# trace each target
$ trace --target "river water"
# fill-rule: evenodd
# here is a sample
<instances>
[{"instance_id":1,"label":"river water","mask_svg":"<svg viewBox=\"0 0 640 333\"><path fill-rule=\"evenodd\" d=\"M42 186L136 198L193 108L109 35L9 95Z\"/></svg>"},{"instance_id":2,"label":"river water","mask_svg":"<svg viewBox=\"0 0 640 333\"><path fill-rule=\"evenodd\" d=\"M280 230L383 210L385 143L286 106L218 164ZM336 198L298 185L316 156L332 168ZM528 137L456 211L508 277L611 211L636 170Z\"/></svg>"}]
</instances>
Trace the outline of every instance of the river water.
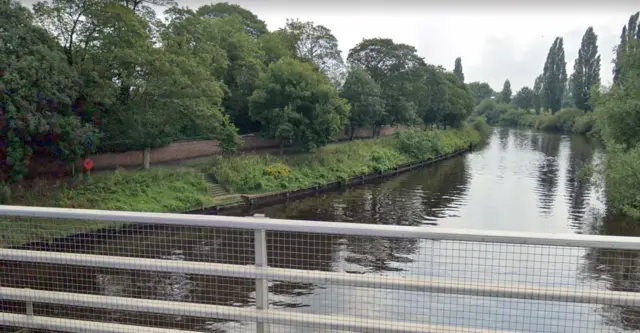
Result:
<instances>
[{"instance_id":1,"label":"river water","mask_svg":"<svg viewBox=\"0 0 640 333\"><path fill-rule=\"evenodd\" d=\"M605 215L606 205L596 187L578 174L581 166L598 164L603 153L597 144L584 137L496 127L487 143L476 151L377 183L273 206L255 211L236 212L235 216L262 213L268 217L377 224L419 226L425 228L458 228L536 232L640 235L634 222ZM348 236L281 233L269 233L269 264L274 267L298 268L359 274L478 283L508 283L512 285L548 286L581 289L639 291L638 253L589 249ZM640 312L637 308L588 305L397 291L276 281L270 284L270 306L295 312L348 315L421 323L525 332L624 332L640 330ZM178 274L164 274L97 269L81 270L53 265L22 264L5 264L0 280L3 285L132 297L138 297L247 307L255 305L253 280ZM251 234L240 230L217 230L202 228L165 227L143 232L132 232L73 245L77 252L241 264L252 264L253 244ZM39 305L35 312L86 319L217 332L251 332L254 324L116 311L88 311L84 309ZM273 326L271 332L327 332L319 329ZM6 303L5 312L21 306Z\"/></svg>"}]
</instances>

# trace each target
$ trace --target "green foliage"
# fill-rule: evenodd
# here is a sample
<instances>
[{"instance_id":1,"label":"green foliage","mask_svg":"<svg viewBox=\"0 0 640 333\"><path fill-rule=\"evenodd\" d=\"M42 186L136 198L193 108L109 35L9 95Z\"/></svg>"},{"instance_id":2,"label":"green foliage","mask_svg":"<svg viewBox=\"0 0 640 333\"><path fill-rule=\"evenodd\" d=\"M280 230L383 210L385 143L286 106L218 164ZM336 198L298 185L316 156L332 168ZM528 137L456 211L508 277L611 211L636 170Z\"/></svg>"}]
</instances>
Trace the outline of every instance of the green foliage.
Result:
<instances>
[{"instance_id":1,"label":"green foliage","mask_svg":"<svg viewBox=\"0 0 640 333\"><path fill-rule=\"evenodd\" d=\"M253 118L261 123L263 137L278 140L283 143L290 143L302 150L310 151L328 144L335 136L339 134L346 123L349 111L349 106L346 100L338 97L336 92L323 74L316 72L310 64L291 59L283 59L270 65L267 71L261 78L257 84L257 88L250 100L250 111Z\"/></svg>"},{"instance_id":2,"label":"green foliage","mask_svg":"<svg viewBox=\"0 0 640 333\"><path fill-rule=\"evenodd\" d=\"M542 76L541 89L541 97L542 105L545 110L550 109L554 113L561 109L562 103L562 99L566 88L567 80L565 54L562 37L557 37L554 41L550 49L545 62Z\"/></svg>"},{"instance_id":3,"label":"green foliage","mask_svg":"<svg viewBox=\"0 0 640 333\"><path fill-rule=\"evenodd\" d=\"M600 55L598 54L597 37L592 27L589 27L584 34L578 54L574 64L574 73L572 74L570 87L572 92L573 102L576 108L587 111L592 110L588 102L590 98L590 93L592 86L600 84Z\"/></svg>"},{"instance_id":4,"label":"green foliage","mask_svg":"<svg viewBox=\"0 0 640 333\"><path fill-rule=\"evenodd\" d=\"M34 25L32 13L14 1L2 0L0 4L0 31L13 31L0 34L0 45L6 45L0 54L0 142L6 142L6 146L0 147L0 155L6 162L8 169L0 168L1 180L18 181L27 173L32 154L47 154L52 157L70 163L94 150L99 138L97 131L83 121L74 111L72 104L78 95L77 86L79 82L77 72L69 66L61 47L46 31Z\"/></svg>"},{"instance_id":5,"label":"green foliage","mask_svg":"<svg viewBox=\"0 0 640 333\"><path fill-rule=\"evenodd\" d=\"M607 151L606 161L604 170L605 190L608 206L613 212L625 214L635 218L640 218L640 162L640 135L637 130L640 123L640 33L638 31L638 21L639 13L632 15L627 26L623 30L620 46L618 44L614 74L614 84L612 88L604 92L592 89L590 105L594 105L596 125L599 129Z\"/></svg>"},{"instance_id":6,"label":"green foliage","mask_svg":"<svg viewBox=\"0 0 640 333\"><path fill-rule=\"evenodd\" d=\"M459 57L455 59L454 69L453 72L458 79L461 83L464 83L464 75L462 67L461 58Z\"/></svg>"},{"instance_id":7,"label":"green foliage","mask_svg":"<svg viewBox=\"0 0 640 333\"><path fill-rule=\"evenodd\" d=\"M439 131L432 130L431 132L413 128L406 131L396 133L395 136L398 142L398 150L414 160L422 160L432 158L441 151L441 145Z\"/></svg>"},{"instance_id":8,"label":"green foliage","mask_svg":"<svg viewBox=\"0 0 640 333\"><path fill-rule=\"evenodd\" d=\"M472 82L467 85L475 101L475 105L480 104L483 100L491 98L495 93L488 83L484 82L479 82L475 81L477 82Z\"/></svg>"},{"instance_id":9,"label":"green foliage","mask_svg":"<svg viewBox=\"0 0 640 333\"><path fill-rule=\"evenodd\" d=\"M241 20L245 32L252 37L259 37L268 32L265 22L261 20L253 13L235 4L230 4L225 2L223 3L219 3L208 5L204 5L199 8L196 13L199 17L210 19L215 19L226 18L234 16Z\"/></svg>"},{"instance_id":10,"label":"green foliage","mask_svg":"<svg viewBox=\"0 0 640 333\"><path fill-rule=\"evenodd\" d=\"M511 102L512 94L511 85L509 80L505 80L502 91L500 93L499 97L499 101L502 103L508 104Z\"/></svg>"},{"instance_id":11,"label":"green foliage","mask_svg":"<svg viewBox=\"0 0 640 333\"><path fill-rule=\"evenodd\" d=\"M490 126L487 123L484 117L482 116L477 116L472 123L471 127L480 134L481 137L487 137L491 134L492 130Z\"/></svg>"},{"instance_id":12,"label":"green foliage","mask_svg":"<svg viewBox=\"0 0 640 333\"><path fill-rule=\"evenodd\" d=\"M445 77L447 80L447 97L446 112L443 118L445 127L448 126L459 128L463 123L463 121L469 117L473 110L474 100L465 84L459 80L453 73L444 73Z\"/></svg>"},{"instance_id":13,"label":"green foliage","mask_svg":"<svg viewBox=\"0 0 640 333\"><path fill-rule=\"evenodd\" d=\"M591 132L596 129L596 115L592 112L587 112L584 116L576 118L571 132L582 134L587 134Z\"/></svg>"},{"instance_id":14,"label":"green foliage","mask_svg":"<svg viewBox=\"0 0 640 333\"><path fill-rule=\"evenodd\" d=\"M640 147L635 147L629 150L625 151L608 146L604 175L605 185L605 193L608 205L611 210L631 216L635 218L640 218L640 162Z\"/></svg>"},{"instance_id":15,"label":"green foliage","mask_svg":"<svg viewBox=\"0 0 640 333\"><path fill-rule=\"evenodd\" d=\"M4 205L9 203L11 199L11 191L8 185L4 183L0 183L0 204Z\"/></svg>"},{"instance_id":16,"label":"green foliage","mask_svg":"<svg viewBox=\"0 0 640 333\"><path fill-rule=\"evenodd\" d=\"M554 115L555 121L555 125L558 130L570 132L573 128L576 120L584 115L584 112L581 110L573 108L569 108L567 109L563 109L558 112Z\"/></svg>"},{"instance_id":17,"label":"green foliage","mask_svg":"<svg viewBox=\"0 0 640 333\"><path fill-rule=\"evenodd\" d=\"M520 109L515 109L511 108L513 109L509 109L504 113L500 116L500 123L504 125L511 126L519 126L522 118L529 114L528 112Z\"/></svg>"},{"instance_id":18,"label":"green foliage","mask_svg":"<svg viewBox=\"0 0 640 333\"><path fill-rule=\"evenodd\" d=\"M529 110L535 106L535 92L530 88L525 86L518 91L513 98L512 103L521 109L525 110Z\"/></svg>"},{"instance_id":19,"label":"green foliage","mask_svg":"<svg viewBox=\"0 0 640 333\"><path fill-rule=\"evenodd\" d=\"M177 212L201 207L211 202L209 187L201 173L190 169L162 168L155 168L150 170L138 171L130 171L120 170L92 177L86 182L63 190L55 194L53 204L58 207L75 208L87 208L113 210L142 211L157 212Z\"/></svg>"},{"instance_id":20,"label":"green foliage","mask_svg":"<svg viewBox=\"0 0 640 333\"><path fill-rule=\"evenodd\" d=\"M635 48L634 43L640 39L640 35L638 32L638 21L640 17L640 12L636 12L635 14L631 15L627 25L623 26L620 41L616 48L616 57L614 60L613 79L614 85L620 85L621 82L625 80L627 69L633 70L634 66L628 67L629 64L624 63L628 58L627 53Z\"/></svg>"},{"instance_id":21,"label":"green foliage","mask_svg":"<svg viewBox=\"0 0 640 333\"><path fill-rule=\"evenodd\" d=\"M465 148L480 141L480 135L469 127L457 130L431 131L412 129L396 136L328 145L314 153L287 156L259 155L251 154L234 156L225 158L216 156L203 171L213 174L220 184L232 192L241 193L256 193L298 189L347 179L359 175L390 170L400 164L419 159L432 157ZM427 149L422 151L420 147Z\"/></svg>"},{"instance_id":22,"label":"green foliage","mask_svg":"<svg viewBox=\"0 0 640 333\"><path fill-rule=\"evenodd\" d=\"M302 22L298 20L288 20L283 31L288 37L289 42L293 45L296 57L300 60L314 64L318 70L327 76L334 87L340 87L344 80L344 64L336 37L332 34L331 30L324 26L320 25L316 25L312 22Z\"/></svg>"},{"instance_id":23,"label":"green foliage","mask_svg":"<svg viewBox=\"0 0 640 333\"><path fill-rule=\"evenodd\" d=\"M540 114L540 111L542 107L543 85L543 78L542 74L535 78L535 80L533 89L534 95L533 102L533 106L535 110L536 114Z\"/></svg>"},{"instance_id":24,"label":"green foliage","mask_svg":"<svg viewBox=\"0 0 640 333\"><path fill-rule=\"evenodd\" d=\"M360 127L369 127L379 123L383 115L384 109L384 101L381 97L381 89L366 71L356 68L350 70L340 95L350 103L351 109L349 120L352 132L351 135L353 136L355 128Z\"/></svg>"}]
</instances>

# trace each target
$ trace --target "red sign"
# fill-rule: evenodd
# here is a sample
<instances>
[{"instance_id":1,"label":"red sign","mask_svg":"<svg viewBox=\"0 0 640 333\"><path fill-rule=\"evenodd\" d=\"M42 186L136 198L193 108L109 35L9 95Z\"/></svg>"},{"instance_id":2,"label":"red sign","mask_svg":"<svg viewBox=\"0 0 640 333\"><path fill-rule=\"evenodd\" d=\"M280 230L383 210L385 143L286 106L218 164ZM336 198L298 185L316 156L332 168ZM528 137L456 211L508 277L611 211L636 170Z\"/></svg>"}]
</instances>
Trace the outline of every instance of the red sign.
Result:
<instances>
[{"instance_id":1,"label":"red sign","mask_svg":"<svg viewBox=\"0 0 640 333\"><path fill-rule=\"evenodd\" d=\"M90 158L86 158L83 162L84 169L88 171L92 169L94 164L92 160Z\"/></svg>"}]
</instances>

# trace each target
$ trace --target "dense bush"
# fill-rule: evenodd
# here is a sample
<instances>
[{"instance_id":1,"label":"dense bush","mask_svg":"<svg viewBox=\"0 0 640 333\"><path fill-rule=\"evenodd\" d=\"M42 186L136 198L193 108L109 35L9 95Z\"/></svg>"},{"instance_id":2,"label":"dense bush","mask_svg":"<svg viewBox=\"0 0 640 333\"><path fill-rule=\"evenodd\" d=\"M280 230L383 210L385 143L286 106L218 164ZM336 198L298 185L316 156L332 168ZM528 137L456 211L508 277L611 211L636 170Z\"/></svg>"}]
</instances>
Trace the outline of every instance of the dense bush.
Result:
<instances>
[{"instance_id":1,"label":"dense bush","mask_svg":"<svg viewBox=\"0 0 640 333\"><path fill-rule=\"evenodd\" d=\"M11 193L10 189L6 184L0 183L0 204L7 204L9 201L11 197Z\"/></svg>"},{"instance_id":2,"label":"dense bush","mask_svg":"<svg viewBox=\"0 0 640 333\"><path fill-rule=\"evenodd\" d=\"M566 108L559 111L554 115L555 121L555 125L557 130L571 132L576 120L581 117L584 116L584 112L578 109L572 108Z\"/></svg>"},{"instance_id":3,"label":"dense bush","mask_svg":"<svg viewBox=\"0 0 640 333\"><path fill-rule=\"evenodd\" d=\"M483 137L485 137L491 134L491 128L487 123L484 117L482 116L477 116L473 121L471 127L476 131Z\"/></svg>"}]
</instances>

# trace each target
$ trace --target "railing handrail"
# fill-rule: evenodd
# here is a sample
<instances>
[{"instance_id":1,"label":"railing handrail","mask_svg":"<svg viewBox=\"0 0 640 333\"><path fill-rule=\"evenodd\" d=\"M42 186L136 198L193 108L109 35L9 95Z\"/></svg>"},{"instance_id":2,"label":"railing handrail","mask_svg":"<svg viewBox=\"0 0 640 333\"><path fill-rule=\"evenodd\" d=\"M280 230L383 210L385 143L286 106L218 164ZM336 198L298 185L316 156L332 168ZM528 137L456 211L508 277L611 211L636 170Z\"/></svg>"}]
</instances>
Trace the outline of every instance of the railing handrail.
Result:
<instances>
[{"instance_id":1,"label":"railing handrail","mask_svg":"<svg viewBox=\"0 0 640 333\"><path fill-rule=\"evenodd\" d=\"M295 281L305 283L328 284L357 287L439 293L460 295L561 302L627 306L640 306L640 300L638 293L622 291L609 291L605 294L596 289L589 291L566 288L536 286L532 285L479 282L458 282L438 279L430 277L421 279L373 276L355 274L297 269L265 267L250 265L224 264L206 262L110 256L73 253L49 252L41 251L0 249L0 260L35 263L68 265L99 268L181 273L281 281ZM0 299L9 297L5 292L11 289L0 287Z\"/></svg>"},{"instance_id":2,"label":"railing handrail","mask_svg":"<svg viewBox=\"0 0 640 333\"><path fill-rule=\"evenodd\" d=\"M431 228L411 226L384 225L353 223L279 219L258 217L240 217L216 215L197 215L170 213L158 213L60 208L0 205L0 216L10 216L88 220L116 222L225 228L278 231L365 236L479 242L595 248L640 250L640 237L592 235L565 233L541 233L489 230L438 228Z\"/></svg>"}]
</instances>

